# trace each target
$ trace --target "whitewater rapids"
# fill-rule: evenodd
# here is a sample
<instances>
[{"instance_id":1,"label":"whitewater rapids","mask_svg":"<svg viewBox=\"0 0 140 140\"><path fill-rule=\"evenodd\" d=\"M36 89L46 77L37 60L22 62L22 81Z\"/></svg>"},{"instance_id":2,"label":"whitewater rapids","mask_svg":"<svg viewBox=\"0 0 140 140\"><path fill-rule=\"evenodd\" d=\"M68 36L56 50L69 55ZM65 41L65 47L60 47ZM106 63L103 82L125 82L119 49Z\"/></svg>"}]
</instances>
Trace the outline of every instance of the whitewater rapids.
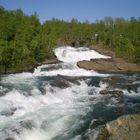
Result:
<instances>
[{"instance_id":1,"label":"whitewater rapids","mask_svg":"<svg viewBox=\"0 0 140 140\"><path fill-rule=\"evenodd\" d=\"M89 71L79 68L78 67L76 64L78 61L94 59L98 59L102 58L106 59L111 57L103 55L102 55L95 51L88 48L83 47L75 48L69 46L67 47L61 47L54 50L55 54L59 61L63 62L58 64L43 65L35 69L34 75L37 76L55 76L59 75L76 76L96 76L98 75L103 76L103 74L100 74L94 71L93 70Z\"/></svg>"},{"instance_id":2,"label":"whitewater rapids","mask_svg":"<svg viewBox=\"0 0 140 140\"><path fill-rule=\"evenodd\" d=\"M55 64L43 65L36 68L34 73L24 73L4 75L0 75L0 140L83 140L83 135L91 130L90 125L94 120L103 120L108 121L113 119L120 115L120 109L130 112L134 111L134 109L140 109L140 103L139 105L140 98L139 75L119 75L126 79L126 86L128 81L128 79L132 86L135 90L128 91L127 86L120 90L124 91L125 97L124 101L122 102L114 98L108 97L110 96L104 97L98 93L106 88L109 84L102 82L103 78L112 75L110 74L101 74L94 71L88 71L77 67L76 64L78 61L85 60L105 58L111 58L108 56L104 56L93 50L84 47L74 48L69 46L67 47L61 47L54 50L56 56L61 63ZM118 83L120 85L125 82L123 80L122 83ZM117 109L119 110L117 113Z\"/></svg>"}]
</instances>

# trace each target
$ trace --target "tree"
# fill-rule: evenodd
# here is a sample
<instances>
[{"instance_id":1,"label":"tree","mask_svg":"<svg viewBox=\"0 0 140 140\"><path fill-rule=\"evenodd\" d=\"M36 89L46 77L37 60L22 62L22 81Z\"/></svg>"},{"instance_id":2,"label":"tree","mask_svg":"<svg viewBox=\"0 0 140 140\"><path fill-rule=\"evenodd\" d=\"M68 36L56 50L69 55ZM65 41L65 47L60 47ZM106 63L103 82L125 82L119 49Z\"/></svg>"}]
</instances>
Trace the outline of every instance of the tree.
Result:
<instances>
[{"instance_id":1,"label":"tree","mask_svg":"<svg viewBox=\"0 0 140 140\"><path fill-rule=\"evenodd\" d=\"M113 26L114 25L114 21L112 17L111 16L107 16L104 18L104 22L106 26Z\"/></svg>"}]
</instances>

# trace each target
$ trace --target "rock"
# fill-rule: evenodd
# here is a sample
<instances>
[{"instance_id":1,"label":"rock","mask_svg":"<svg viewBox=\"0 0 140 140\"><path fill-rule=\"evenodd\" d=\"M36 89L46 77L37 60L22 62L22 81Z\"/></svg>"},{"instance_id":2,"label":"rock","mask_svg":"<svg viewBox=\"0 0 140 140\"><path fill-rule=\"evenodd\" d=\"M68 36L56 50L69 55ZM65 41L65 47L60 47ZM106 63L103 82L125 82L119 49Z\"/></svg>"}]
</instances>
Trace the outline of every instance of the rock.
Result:
<instances>
[{"instance_id":1,"label":"rock","mask_svg":"<svg viewBox=\"0 0 140 140\"><path fill-rule=\"evenodd\" d=\"M99 131L98 138L97 136L96 140L107 140L107 139L109 136L108 130L104 127L100 129Z\"/></svg>"},{"instance_id":2,"label":"rock","mask_svg":"<svg viewBox=\"0 0 140 140\"><path fill-rule=\"evenodd\" d=\"M90 129L96 128L97 126L105 124L105 120L100 118L101 119L96 119L98 120L94 119L92 120L89 127L90 127Z\"/></svg>"},{"instance_id":3,"label":"rock","mask_svg":"<svg viewBox=\"0 0 140 140\"><path fill-rule=\"evenodd\" d=\"M116 120L110 122L106 124L106 128L110 136L109 135L109 140L139 140L140 138L140 112L139 114L129 115L122 116L120 117Z\"/></svg>"},{"instance_id":4,"label":"rock","mask_svg":"<svg viewBox=\"0 0 140 140\"><path fill-rule=\"evenodd\" d=\"M87 137L86 135L84 139L87 140L95 140L95 138L94 133L91 133L87 135Z\"/></svg>"},{"instance_id":5,"label":"rock","mask_svg":"<svg viewBox=\"0 0 140 140\"><path fill-rule=\"evenodd\" d=\"M115 83L125 81L127 80L123 77L119 76L109 76L107 77L106 77L101 81L105 82L110 83L108 84Z\"/></svg>"},{"instance_id":6,"label":"rock","mask_svg":"<svg viewBox=\"0 0 140 140\"><path fill-rule=\"evenodd\" d=\"M107 129L104 127L101 128L97 130L99 131L93 130L92 130L84 135L83 139L81 140L107 140L107 139L109 136Z\"/></svg>"},{"instance_id":7,"label":"rock","mask_svg":"<svg viewBox=\"0 0 140 140\"><path fill-rule=\"evenodd\" d=\"M41 125L41 129L45 130L46 128L47 130L48 122L47 120L46 120L44 120Z\"/></svg>"},{"instance_id":8,"label":"rock","mask_svg":"<svg viewBox=\"0 0 140 140\"><path fill-rule=\"evenodd\" d=\"M6 94L9 90L6 88L2 88L4 87L0 86L0 97L7 95Z\"/></svg>"},{"instance_id":9,"label":"rock","mask_svg":"<svg viewBox=\"0 0 140 140\"><path fill-rule=\"evenodd\" d=\"M5 111L1 111L0 114L1 115L9 117L10 116L14 114L14 112L10 110L3 110Z\"/></svg>"},{"instance_id":10,"label":"rock","mask_svg":"<svg viewBox=\"0 0 140 140\"><path fill-rule=\"evenodd\" d=\"M87 70L93 70L101 72L116 72L114 73L119 72L140 72L140 66L139 64L127 63L125 61L125 63L121 61L119 63L118 60L114 59L93 59L89 61L85 60L81 61L80 60L77 64L78 67L83 68Z\"/></svg>"},{"instance_id":11,"label":"rock","mask_svg":"<svg viewBox=\"0 0 140 140\"><path fill-rule=\"evenodd\" d=\"M50 84L52 86L58 87L61 88L65 88L70 87L72 83L75 84L80 85L79 79L80 80L85 78L77 77L73 77L67 76L59 75L58 74L57 79L56 78L54 82L53 80Z\"/></svg>"},{"instance_id":12,"label":"rock","mask_svg":"<svg viewBox=\"0 0 140 140\"><path fill-rule=\"evenodd\" d=\"M95 139L95 131L92 131L92 133L89 133L86 140L139 140L140 138L140 113L137 114L127 115L125 115L120 117L115 120L112 121L107 123L106 125L101 127L99 130L97 137Z\"/></svg>"},{"instance_id":13,"label":"rock","mask_svg":"<svg viewBox=\"0 0 140 140\"><path fill-rule=\"evenodd\" d=\"M6 140L14 140L14 138L13 138L9 137L11 138L6 138Z\"/></svg>"},{"instance_id":14,"label":"rock","mask_svg":"<svg viewBox=\"0 0 140 140\"><path fill-rule=\"evenodd\" d=\"M70 83L67 81L62 79L58 79L54 81L50 84L53 86L61 88L66 88L70 86Z\"/></svg>"},{"instance_id":15,"label":"rock","mask_svg":"<svg viewBox=\"0 0 140 140\"><path fill-rule=\"evenodd\" d=\"M138 87L140 86L139 82L136 82L140 80L138 77L130 76L132 77L128 76L124 76L118 75L116 76L112 76L104 77L102 80L103 83L107 83L108 87L108 89L113 89L115 88L120 89L124 89L126 90L127 88L128 92L134 91L135 92L137 92Z\"/></svg>"},{"instance_id":16,"label":"rock","mask_svg":"<svg viewBox=\"0 0 140 140\"><path fill-rule=\"evenodd\" d=\"M111 90L113 91L107 90L101 90L99 93L102 95L112 95L114 97L122 97L123 95L123 91L117 90Z\"/></svg>"},{"instance_id":17,"label":"rock","mask_svg":"<svg viewBox=\"0 0 140 140\"><path fill-rule=\"evenodd\" d=\"M6 109L1 111L0 114L0 115L7 116L8 117L13 115L16 110L16 108L9 108L11 109Z\"/></svg>"},{"instance_id":18,"label":"rock","mask_svg":"<svg viewBox=\"0 0 140 140\"><path fill-rule=\"evenodd\" d=\"M40 66L46 64L54 64L59 63L59 61L54 55L54 58L50 59L46 59L40 62L36 62L35 67Z\"/></svg>"},{"instance_id":19,"label":"rock","mask_svg":"<svg viewBox=\"0 0 140 140\"><path fill-rule=\"evenodd\" d=\"M0 97L7 95L6 94L5 92L1 91L0 92Z\"/></svg>"},{"instance_id":20,"label":"rock","mask_svg":"<svg viewBox=\"0 0 140 140\"><path fill-rule=\"evenodd\" d=\"M33 129L31 128L35 127L35 125L32 120L25 120L20 122L22 128L23 127L27 129Z\"/></svg>"}]
</instances>

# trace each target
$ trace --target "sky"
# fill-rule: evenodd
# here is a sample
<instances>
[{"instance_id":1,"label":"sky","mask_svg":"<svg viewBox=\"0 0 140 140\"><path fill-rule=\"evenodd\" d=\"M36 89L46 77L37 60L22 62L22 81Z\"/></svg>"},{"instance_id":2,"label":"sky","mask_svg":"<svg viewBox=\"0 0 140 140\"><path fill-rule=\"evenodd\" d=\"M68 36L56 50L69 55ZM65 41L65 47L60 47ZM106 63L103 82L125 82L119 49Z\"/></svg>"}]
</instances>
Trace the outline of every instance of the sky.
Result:
<instances>
[{"instance_id":1,"label":"sky","mask_svg":"<svg viewBox=\"0 0 140 140\"><path fill-rule=\"evenodd\" d=\"M133 16L138 17L140 17L140 0L0 0L0 5L4 7L5 9L9 10L22 9L24 13L30 15L35 12L37 12L39 16L39 18L42 23L47 20L54 18L62 19L66 20L70 20L73 18L75 18L82 22L86 20L93 22L97 20L103 19L106 16L119 17L123 17L127 19L128 19Z\"/></svg>"}]
</instances>

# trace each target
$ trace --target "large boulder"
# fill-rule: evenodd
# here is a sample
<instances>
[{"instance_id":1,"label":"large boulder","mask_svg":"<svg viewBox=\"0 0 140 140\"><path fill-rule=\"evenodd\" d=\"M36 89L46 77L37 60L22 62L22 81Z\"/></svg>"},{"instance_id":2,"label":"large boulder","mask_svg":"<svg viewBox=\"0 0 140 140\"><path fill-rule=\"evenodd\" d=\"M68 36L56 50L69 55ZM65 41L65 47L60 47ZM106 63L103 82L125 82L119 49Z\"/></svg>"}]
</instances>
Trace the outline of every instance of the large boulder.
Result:
<instances>
[{"instance_id":1,"label":"large boulder","mask_svg":"<svg viewBox=\"0 0 140 140\"><path fill-rule=\"evenodd\" d=\"M86 140L139 140L140 138L140 113L136 114L130 115L125 115L118 118L117 119L107 123L106 125L101 127L99 130L98 135L95 134L93 130L93 132L88 134Z\"/></svg>"},{"instance_id":2,"label":"large boulder","mask_svg":"<svg viewBox=\"0 0 140 140\"><path fill-rule=\"evenodd\" d=\"M87 70L93 70L101 72L116 72L114 73L119 72L140 72L140 65L138 64L129 63L123 62L119 60L119 61L115 59L92 59L89 61L90 60L85 60L77 62L77 66L81 68L83 68Z\"/></svg>"}]
</instances>

